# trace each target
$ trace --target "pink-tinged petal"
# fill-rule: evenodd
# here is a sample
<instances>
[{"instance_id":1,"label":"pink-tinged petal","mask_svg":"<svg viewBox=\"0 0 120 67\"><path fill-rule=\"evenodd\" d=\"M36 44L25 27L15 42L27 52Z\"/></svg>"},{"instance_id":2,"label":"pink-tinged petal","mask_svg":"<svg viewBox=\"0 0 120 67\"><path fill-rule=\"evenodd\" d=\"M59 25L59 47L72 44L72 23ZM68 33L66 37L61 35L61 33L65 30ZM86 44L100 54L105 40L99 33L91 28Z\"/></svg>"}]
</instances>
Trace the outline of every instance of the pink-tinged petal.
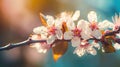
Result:
<instances>
[{"instance_id":1,"label":"pink-tinged petal","mask_svg":"<svg viewBox=\"0 0 120 67\"><path fill-rule=\"evenodd\" d=\"M53 26L55 21L54 22L54 17L49 15L46 16L48 26L51 26L49 27Z\"/></svg>"},{"instance_id":2,"label":"pink-tinged petal","mask_svg":"<svg viewBox=\"0 0 120 67\"><path fill-rule=\"evenodd\" d=\"M56 32L56 37L59 39L63 39L63 35L62 30L58 29L54 32Z\"/></svg>"},{"instance_id":3,"label":"pink-tinged petal","mask_svg":"<svg viewBox=\"0 0 120 67\"><path fill-rule=\"evenodd\" d=\"M76 11L75 12L72 17L73 22L74 21L78 20L78 19L80 15L80 11L78 10Z\"/></svg>"},{"instance_id":4,"label":"pink-tinged petal","mask_svg":"<svg viewBox=\"0 0 120 67\"><path fill-rule=\"evenodd\" d=\"M120 50L120 44L116 43L115 42L114 47L116 50Z\"/></svg>"},{"instance_id":5,"label":"pink-tinged petal","mask_svg":"<svg viewBox=\"0 0 120 67\"><path fill-rule=\"evenodd\" d=\"M73 47L76 47L80 45L80 38L78 37L73 37L73 39L71 41Z\"/></svg>"},{"instance_id":6,"label":"pink-tinged petal","mask_svg":"<svg viewBox=\"0 0 120 67\"><path fill-rule=\"evenodd\" d=\"M112 18L114 25L115 25L113 30L117 30L120 25L120 19L119 15L118 15L114 14L116 15Z\"/></svg>"},{"instance_id":7,"label":"pink-tinged petal","mask_svg":"<svg viewBox=\"0 0 120 67\"><path fill-rule=\"evenodd\" d=\"M101 30L93 30L91 33L92 36L98 39L101 38L102 34L100 31Z\"/></svg>"},{"instance_id":8,"label":"pink-tinged petal","mask_svg":"<svg viewBox=\"0 0 120 67\"><path fill-rule=\"evenodd\" d=\"M69 40L73 38L73 32L69 31L68 31L64 33L64 38L65 40Z\"/></svg>"},{"instance_id":9,"label":"pink-tinged petal","mask_svg":"<svg viewBox=\"0 0 120 67\"><path fill-rule=\"evenodd\" d=\"M91 22L97 22L97 16L96 12L92 11L88 13L88 20Z\"/></svg>"},{"instance_id":10,"label":"pink-tinged petal","mask_svg":"<svg viewBox=\"0 0 120 67\"><path fill-rule=\"evenodd\" d=\"M47 44L52 44L55 40L56 39L55 35L50 35L47 40Z\"/></svg>"},{"instance_id":11,"label":"pink-tinged petal","mask_svg":"<svg viewBox=\"0 0 120 67\"><path fill-rule=\"evenodd\" d=\"M80 46L78 47L74 50L74 54L76 54L80 57L82 57L85 53L85 49L84 48L80 48Z\"/></svg>"},{"instance_id":12,"label":"pink-tinged petal","mask_svg":"<svg viewBox=\"0 0 120 67\"><path fill-rule=\"evenodd\" d=\"M90 46L90 47L87 48L87 52L92 55L96 55L97 53L97 52L94 48Z\"/></svg>"},{"instance_id":13,"label":"pink-tinged petal","mask_svg":"<svg viewBox=\"0 0 120 67\"><path fill-rule=\"evenodd\" d=\"M91 23L86 22L88 21L83 20L79 20L77 24L77 28L79 29L86 30L86 29L89 25Z\"/></svg>"},{"instance_id":14,"label":"pink-tinged petal","mask_svg":"<svg viewBox=\"0 0 120 67\"><path fill-rule=\"evenodd\" d=\"M70 20L66 23L69 30L71 30L75 29L75 23L71 20Z\"/></svg>"}]
</instances>

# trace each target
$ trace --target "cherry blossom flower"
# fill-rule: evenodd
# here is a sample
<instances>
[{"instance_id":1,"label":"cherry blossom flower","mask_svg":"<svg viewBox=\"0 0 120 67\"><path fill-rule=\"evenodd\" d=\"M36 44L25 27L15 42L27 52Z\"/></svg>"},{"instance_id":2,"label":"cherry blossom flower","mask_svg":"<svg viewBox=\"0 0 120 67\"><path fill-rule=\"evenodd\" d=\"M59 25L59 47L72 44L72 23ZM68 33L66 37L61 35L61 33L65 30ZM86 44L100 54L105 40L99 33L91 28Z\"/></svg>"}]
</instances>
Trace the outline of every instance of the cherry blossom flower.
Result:
<instances>
[{"instance_id":1,"label":"cherry blossom flower","mask_svg":"<svg viewBox=\"0 0 120 67\"><path fill-rule=\"evenodd\" d=\"M59 28L51 27L50 29L49 27L48 33L51 35L49 35L47 40L47 44L51 44L57 39L61 40L62 38L63 40L63 34L61 30Z\"/></svg>"},{"instance_id":2,"label":"cherry blossom flower","mask_svg":"<svg viewBox=\"0 0 120 67\"><path fill-rule=\"evenodd\" d=\"M64 33L64 39L67 40L71 40L72 46L75 47L79 45L80 43L80 37L81 29L76 28L73 30L71 30Z\"/></svg>"},{"instance_id":3,"label":"cherry blossom flower","mask_svg":"<svg viewBox=\"0 0 120 67\"><path fill-rule=\"evenodd\" d=\"M96 12L92 11L88 13L88 19L90 23L89 26L90 29L88 29L90 33L91 31L91 36L92 36L98 39L102 36L101 32L98 27L97 18L97 16Z\"/></svg>"},{"instance_id":4,"label":"cherry blossom flower","mask_svg":"<svg viewBox=\"0 0 120 67\"><path fill-rule=\"evenodd\" d=\"M101 21L103 22L98 22L97 19L97 15L95 11L91 11L89 12L87 18L88 16L88 21L82 19L78 21L78 20L80 16L80 11L76 10L73 14L68 12L63 12L58 16L55 18L54 17L49 15L45 16L46 15L41 14L46 21L46 25L44 26L37 27L33 29L34 35L32 35L32 39L35 40L45 39L47 41L40 43L33 43L36 44L32 47L36 47L38 51L44 53L51 47L49 46L54 44L53 43L57 40L62 40L71 41L72 46L76 48L74 52L76 54L81 57L82 56L86 54L89 54L96 55L97 53L95 49L96 47L99 51L100 47L100 44L97 42L100 42L105 39L104 38L103 35L109 33L110 33L111 30L109 29L113 29L114 30L119 27L120 23L119 25L119 17L117 16L115 16L114 24L111 22L107 20ZM118 43L115 43L114 46L115 49L116 47L116 50L120 49ZM93 40L94 41L89 42L88 40L93 38ZM63 27L67 27L64 29L68 29L64 31L63 32ZM119 38L120 36L119 32L118 34L116 34ZM76 26L75 22L78 22ZM95 37L96 40L94 40ZM103 31L105 32L100 32Z\"/></svg>"},{"instance_id":5,"label":"cherry blossom flower","mask_svg":"<svg viewBox=\"0 0 120 67\"><path fill-rule=\"evenodd\" d=\"M35 28L34 27L33 32L36 34L38 34L42 37L40 38L46 39L48 34L47 31L48 33L48 29L44 26L40 26Z\"/></svg>"},{"instance_id":6,"label":"cherry blossom flower","mask_svg":"<svg viewBox=\"0 0 120 67\"><path fill-rule=\"evenodd\" d=\"M113 28L114 26L115 25L111 22L107 20L103 20L105 21L99 23L98 25L100 30L108 30Z\"/></svg>"},{"instance_id":7,"label":"cherry blossom flower","mask_svg":"<svg viewBox=\"0 0 120 67\"><path fill-rule=\"evenodd\" d=\"M67 23L65 22L72 22L68 20L72 19L71 18L71 14L70 14L66 12L62 12L59 17L58 15L55 21L55 27L60 28L61 30L63 22Z\"/></svg>"},{"instance_id":8,"label":"cherry blossom flower","mask_svg":"<svg viewBox=\"0 0 120 67\"><path fill-rule=\"evenodd\" d=\"M81 38L85 39L89 39L91 36L89 30L89 23L87 21L83 20L79 20L77 26L77 28L82 30L81 34Z\"/></svg>"},{"instance_id":9,"label":"cherry blossom flower","mask_svg":"<svg viewBox=\"0 0 120 67\"><path fill-rule=\"evenodd\" d=\"M39 53L46 53L50 48L50 44L49 46L46 42L43 42L39 43L35 43L31 44L30 48L31 47L36 48ZM34 40L42 40L41 36L37 34L33 34L35 35L32 35L31 39Z\"/></svg>"},{"instance_id":10,"label":"cherry blossom flower","mask_svg":"<svg viewBox=\"0 0 120 67\"><path fill-rule=\"evenodd\" d=\"M61 28L64 21L67 25L68 29L71 29L72 28L73 30L74 24L73 25L74 21L78 20L78 19L80 15L80 11L78 10L77 9L73 15L71 13L63 12L60 14L60 18L59 16L55 21L55 27Z\"/></svg>"},{"instance_id":11,"label":"cherry blossom flower","mask_svg":"<svg viewBox=\"0 0 120 67\"><path fill-rule=\"evenodd\" d=\"M51 44L57 39L62 39L63 35L62 30L61 32L60 28L54 27L56 26L54 17L49 15L46 16L42 15L46 20L48 26L47 27L47 34L49 34L45 37L47 37L47 44ZM41 32L41 31L40 30L40 32ZM45 33L44 32L44 34L45 34Z\"/></svg>"},{"instance_id":12,"label":"cherry blossom flower","mask_svg":"<svg viewBox=\"0 0 120 67\"><path fill-rule=\"evenodd\" d=\"M81 41L81 44L77 47L76 48L74 51L74 54L76 54L80 57L81 57L87 53L87 54L96 55L97 53L95 49L94 49L92 45L91 45L86 41Z\"/></svg>"}]
</instances>

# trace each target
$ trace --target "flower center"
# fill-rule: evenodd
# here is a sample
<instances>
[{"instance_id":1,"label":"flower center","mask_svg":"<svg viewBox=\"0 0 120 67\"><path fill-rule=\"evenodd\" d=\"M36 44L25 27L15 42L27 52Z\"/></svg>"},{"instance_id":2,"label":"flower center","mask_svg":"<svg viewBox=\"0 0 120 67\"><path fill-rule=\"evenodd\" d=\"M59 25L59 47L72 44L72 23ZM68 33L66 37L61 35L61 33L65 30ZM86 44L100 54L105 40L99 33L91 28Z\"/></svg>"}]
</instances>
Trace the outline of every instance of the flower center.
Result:
<instances>
[{"instance_id":1,"label":"flower center","mask_svg":"<svg viewBox=\"0 0 120 67\"><path fill-rule=\"evenodd\" d=\"M114 30L118 30L120 28L118 27L120 26L116 25Z\"/></svg>"},{"instance_id":2,"label":"flower center","mask_svg":"<svg viewBox=\"0 0 120 67\"><path fill-rule=\"evenodd\" d=\"M56 28L53 26L54 27L51 27L48 29L48 33L51 35L55 35Z\"/></svg>"},{"instance_id":3,"label":"flower center","mask_svg":"<svg viewBox=\"0 0 120 67\"><path fill-rule=\"evenodd\" d=\"M75 30L72 30L74 34L74 36L80 36L81 30L77 28L73 29Z\"/></svg>"},{"instance_id":4,"label":"flower center","mask_svg":"<svg viewBox=\"0 0 120 67\"><path fill-rule=\"evenodd\" d=\"M96 29L98 29L98 27L96 23L97 22L93 22L90 24L90 29L91 27L92 31Z\"/></svg>"}]
</instances>

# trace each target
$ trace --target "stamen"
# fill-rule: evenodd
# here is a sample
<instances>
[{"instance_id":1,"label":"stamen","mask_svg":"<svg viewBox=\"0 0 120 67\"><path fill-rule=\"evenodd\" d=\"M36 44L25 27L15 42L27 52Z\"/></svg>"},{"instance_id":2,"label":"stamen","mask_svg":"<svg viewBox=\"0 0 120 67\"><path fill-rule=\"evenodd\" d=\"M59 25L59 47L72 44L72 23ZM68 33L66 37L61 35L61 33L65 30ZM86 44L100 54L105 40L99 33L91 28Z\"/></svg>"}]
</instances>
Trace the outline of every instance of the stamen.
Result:
<instances>
[{"instance_id":1,"label":"stamen","mask_svg":"<svg viewBox=\"0 0 120 67\"><path fill-rule=\"evenodd\" d=\"M74 36L78 36L79 38L81 31L81 30L77 28L73 29L75 30L72 30L74 34Z\"/></svg>"},{"instance_id":2,"label":"stamen","mask_svg":"<svg viewBox=\"0 0 120 67\"><path fill-rule=\"evenodd\" d=\"M90 25L90 27L92 30L92 31L96 29L98 29L97 23L96 22L92 22Z\"/></svg>"}]
</instances>

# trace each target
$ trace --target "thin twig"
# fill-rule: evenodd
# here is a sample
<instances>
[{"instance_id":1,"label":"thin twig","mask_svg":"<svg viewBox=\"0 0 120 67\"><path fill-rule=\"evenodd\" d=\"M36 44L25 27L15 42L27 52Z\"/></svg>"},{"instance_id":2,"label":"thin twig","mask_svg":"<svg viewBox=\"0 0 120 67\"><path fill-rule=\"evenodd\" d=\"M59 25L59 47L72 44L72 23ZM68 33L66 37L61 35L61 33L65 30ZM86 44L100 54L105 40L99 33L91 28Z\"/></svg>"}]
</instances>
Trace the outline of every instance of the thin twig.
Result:
<instances>
[{"instance_id":1,"label":"thin twig","mask_svg":"<svg viewBox=\"0 0 120 67\"><path fill-rule=\"evenodd\" d=\"M21 46L29 45L33 43L44 42L46 42L46 40L33 40L30 38L27 39L27 40L17 43L9 43L8 45L1 47L0 46L0 51L8 50ZM62 39L63 40L56 40L55 42L58 41L66 41L70 42L70 40L66 40ZM87 40L96 40L91 38L89 39ZM53 43L54 43L54 42L53 42Z\"/></svg>"},{"instance_id":2,"label":"thin twig","mask_svg":"<svg viewBox=\"0 0 120 67\"><path fill-rule=\"evenodd\" d=\"M30 45L31 43L44 42L46 41L44 40L31 40L29 37L27 40L17 43L9 43L8 45L1 47L0 46L0 51L8 50L12 49L16 47L27 45Z\"/></svg>"}]
</instances>

